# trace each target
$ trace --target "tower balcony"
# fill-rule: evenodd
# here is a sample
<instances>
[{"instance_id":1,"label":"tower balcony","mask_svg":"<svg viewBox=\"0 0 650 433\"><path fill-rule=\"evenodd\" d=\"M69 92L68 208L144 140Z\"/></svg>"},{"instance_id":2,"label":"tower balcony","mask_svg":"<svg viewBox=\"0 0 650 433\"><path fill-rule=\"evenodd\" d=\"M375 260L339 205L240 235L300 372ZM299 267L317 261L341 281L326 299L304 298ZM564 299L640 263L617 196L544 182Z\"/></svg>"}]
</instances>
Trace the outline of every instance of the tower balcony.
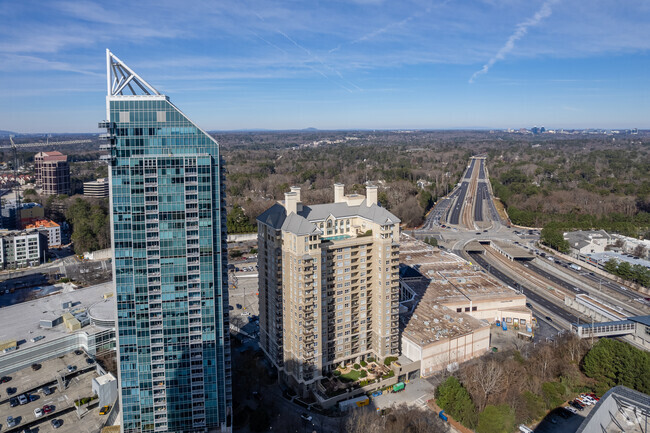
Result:
<instances>
[{"instance_id":1,"label":"tower balcony","mask_svg":"<svg viewBox=\"0 0 650 433\"><path fill-rule=\"evenodd\" d=\"M98 128L101 129L108 129L114 127L114 123L108 120L103 120L99 122L98 123Z\"/></svg>"}]
</instances>

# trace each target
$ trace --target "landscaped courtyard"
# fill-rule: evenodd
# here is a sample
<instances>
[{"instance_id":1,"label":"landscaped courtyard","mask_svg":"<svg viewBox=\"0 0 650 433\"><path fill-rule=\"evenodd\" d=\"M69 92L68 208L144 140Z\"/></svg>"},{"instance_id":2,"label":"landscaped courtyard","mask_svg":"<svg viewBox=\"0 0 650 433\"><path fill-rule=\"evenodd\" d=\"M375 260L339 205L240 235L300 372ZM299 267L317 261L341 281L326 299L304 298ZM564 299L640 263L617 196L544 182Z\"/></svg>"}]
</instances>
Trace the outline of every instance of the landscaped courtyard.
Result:
<instances>
[{"instance_id":1,"label":"landscaped courtyard","mask_svg":"<svg viewBox=\"0 0 650 433\"><path fill-rule=\"evenodd\" d=\"M358 363L353 363L339 366L333 371L331 376L321 381L321 383L325 389L328 396L334 396L342 393L351 388L357 388L366 386L394 376L394 371L390 368L390 364L397 358L387 358L384 363L378 363L373 358L369 358L368 361L361 361Z\"/></svg>"}]
</instances>

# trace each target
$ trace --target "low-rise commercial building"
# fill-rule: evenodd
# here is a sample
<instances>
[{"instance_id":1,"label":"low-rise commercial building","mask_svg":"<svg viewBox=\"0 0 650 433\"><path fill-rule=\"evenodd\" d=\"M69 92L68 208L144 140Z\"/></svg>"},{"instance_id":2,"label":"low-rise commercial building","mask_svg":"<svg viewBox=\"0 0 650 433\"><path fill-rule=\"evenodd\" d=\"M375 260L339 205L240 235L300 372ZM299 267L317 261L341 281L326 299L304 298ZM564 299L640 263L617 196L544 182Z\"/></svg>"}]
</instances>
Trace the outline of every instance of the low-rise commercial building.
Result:
<instances>
[{"instance_id":1,"label":"low-rise commercial building","mask_svg":"<svg viewBox=\"0 0 650 433\"><path fill-rule=\"evenodd\" d=\"M61 356L71 351L81 349L90 355L100 354L115 349L115 320L116 302L115 297L104 298L104 293L113 292L112 281L81 289L72 290L68 287L62 287L60 291L34 300L0 308L0 327L3 331L3 339L18 342L17 349L6 353L0 352L0 376L6 375L36 363ZM68 312L79 321L79 326L68 327L62 319ZM34 341L32 339L38 336L43 337Z\"/></svg>"},{"instance_id":2,"label":"low-rise commercial building","mask_svg":"<svg viewBox=\"0 0 650 433\"><path fill-rule=\"evenodd\" d=\"M101 178L94 181L84 182L83 187L83 192L84 196L88 197L97 198L105 198L109 197L109 182L107 178Z\"/></svg>"},{"instance_id":3,"label":"low-rise commercial building","mask_svg":"<svg viewBox=\"0 0 650 433\"><path fill-rule=\"evenodd\" d=\"M38 265L45 262L48 242L45 234L35 229L30 230L16 231L0 231L0 269L6 269L19 268Z\"/></svg>"},{"instance_id":4,"label":"low-rise commercial building","mask_svg":"<svg viewBox=\"0 0 650 433\"><path fill-rule=\"evenodd\" d=\"M25 226L25 229L35 229L43 233L47 236L48 244L48 248L58 247L62 244L61 237L61 227L55 222L50 220L43 219L39 220L36 220L32 223Z\"/></svg>"},{"instance_id":5,"label":"low-rise commercial building","mask_svg":"<svg viewBox=\"0 0 650 433\"><path fill-rule=\"evenodd\" d=\"M613 241L612 237L604 230L598 230L596 231L577 231L564 233L564 238L569 244L572 256L577 257L581 254L601 253L605 251L607 246L611 245Z\"/></svg>"},{"instance_id":6,"label":"low-rise commercial building","mask_svg":"<svg viewBox=\"0 0 650 433\"><path fill-rule=\"evenodd\" d=\"M532 324L532 313L526 306L526 297L482 272L474 269L471 264L456 255L440 250L402 233L400 240L400 320L402 354L412 360L421 362L421 376L429 376L446 368L453 369L459 364L486 353L490 346L490 324L498 320L505 321L508 326L525 332Z\"/></svg>"}]
</instances>

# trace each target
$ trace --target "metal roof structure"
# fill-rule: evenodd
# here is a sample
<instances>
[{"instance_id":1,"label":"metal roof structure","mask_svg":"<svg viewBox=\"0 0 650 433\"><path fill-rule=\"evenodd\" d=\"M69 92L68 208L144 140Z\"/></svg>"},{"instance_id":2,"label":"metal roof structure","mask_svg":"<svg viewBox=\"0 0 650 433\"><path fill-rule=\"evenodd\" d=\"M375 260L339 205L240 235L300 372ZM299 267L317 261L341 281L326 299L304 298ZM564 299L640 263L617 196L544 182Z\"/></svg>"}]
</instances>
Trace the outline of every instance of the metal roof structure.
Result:
<instances>
[{"instance_id":1,"label":"metal roof structure","mask_svg":"<svg viewBox=\"0 0 650 433\"><path fill-rule=\"evenodd\" d=\"M132 95L139 95L138 90L145 95L161 95L161 93L143 79L112 53L107 48L106 52L107 56L107 90L109 96L123 95L123 92L128 89Z\"/></svg>"}]
</instances>

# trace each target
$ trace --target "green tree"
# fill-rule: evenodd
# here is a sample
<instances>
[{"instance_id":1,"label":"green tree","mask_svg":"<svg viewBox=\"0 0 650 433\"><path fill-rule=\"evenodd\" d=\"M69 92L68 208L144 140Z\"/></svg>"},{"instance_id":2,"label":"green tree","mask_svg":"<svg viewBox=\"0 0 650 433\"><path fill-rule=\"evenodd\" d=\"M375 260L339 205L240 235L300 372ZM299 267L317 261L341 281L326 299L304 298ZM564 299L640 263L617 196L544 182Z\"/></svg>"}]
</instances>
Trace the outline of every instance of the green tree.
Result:
<instances>
[{"instance_id":1,"label":"green tree","mask_svg":"<svg viewBox=\"0 0 650 433\"><path fill-rule=\"evenodd\" d=\"M248 233L255 232L256 228L252 225L246 216L243 209L239 205L235 204L232 209L227 215L227 229L229 233Z\"/></svg>"},{"instance_id":2,"label":"green tree","mask_svg":"<svg viewBox=\"0 0 650 433\"><path fill-rule=\"evenodd\" d=\"M529 391L525 391L522 395L524 403L524 410L522 415L522 419L527 422L540 418L544 415L546 411L546 407L542 397Z\"/></svg>"},{"instance_id":3,"label":"green tree","mask_svg":"<svg viewBox=\"0 0 650 433\"><path fill-rule=\"evenodd\" d=\"M597 380L601 385L601 389L608 389L616 385L623 385L646 394L650 393L650 354L621 341L603 338L585 355L583 362L583 370L587 376Z\"/></svg>"},{"instance_id":4,"label":"green tree","mask_svg":"<svg viewBox=\"0 0 650 433\"><path fill-rule=\"evenodd\" d=\"M476 431L479 433L509 433L514 429L515 423L515 416L514 411L508 404L503 404L498 406L490 405L486 406L484 410L479 414L478 421L478 425Z\"/></svg>"},{"instance_id":5,"label":"green tree","mask_svg":"<svg viewBox=\"0 0 650 433\"><path fill-rule=\"evenodd\" d=\"M550 409L561 405L565 400L566 387L562 383L558 382L546 382L542 384L542 393L544 398L546 402L546 407Z\"/></svg>"},{"instance_id":6,"label":"green tree","mask_svg":"<svg viewBox=\"0 0 650 433\"><path fill-rule=\"evenodd\" d=\"M562 231L554 227L547 225L542 229L540 239L542 243L565 254L569 252L570 248L568 241L564 239Z\"/></svg>"},{"instance_id":7,"label":"green tree","mask_svg":"<svg viewBox=\"0 0 650 433\"><path fill-rule=\"evenodd\" d=\"M605 271L610 273L613 274L617 274L618 263L617 260L613 259L609 259L603 266Z\"/></svg>"},{"instance_id":8,"label":"green tree","mask_svg":"<svg viewBox=\"0 0 650 433\"><path fill-rule=\"evenodd\" d=\"M80 198L76 198L66 211L65 215L66 219L72 227L72 239L76 253L80 254L110 247L110 224L106 200L95 203L92 203L87 200Z\"/></svg>"},{"instance_id":9,"label":"green tree","mask_svg":"<svg viewBox=\"0 0 650 433\"><path fill-rule=\"evenodd\" d=\"M426 190L421 190L418 196L418 202L420 206L425 212L426 213L433 205L433 198L430 192Z\"/></svg>"},{"instance_id":10,"label":"green tree","mask_svg":"<svg viewBox=\"0 0 650 433\"><path fill-rule=\"evenodd\" d=\"M444 382L436 388L436 400L438 405L452 416L456 420L467 427L472 428L476 425L477 418L475 406L472 401L469 393L455 377L451 376Z\"/></svg>"}]
</instances>

